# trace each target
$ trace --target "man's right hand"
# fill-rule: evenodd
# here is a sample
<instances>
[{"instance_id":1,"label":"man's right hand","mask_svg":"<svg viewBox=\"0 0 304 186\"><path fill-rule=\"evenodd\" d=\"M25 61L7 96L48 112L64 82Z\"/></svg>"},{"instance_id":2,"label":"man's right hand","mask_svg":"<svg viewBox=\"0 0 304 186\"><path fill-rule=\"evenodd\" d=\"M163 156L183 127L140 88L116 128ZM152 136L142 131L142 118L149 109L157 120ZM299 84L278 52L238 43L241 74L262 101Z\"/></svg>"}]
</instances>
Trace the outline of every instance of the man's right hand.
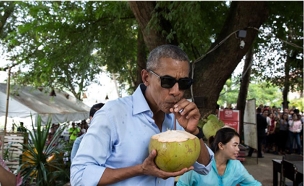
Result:
<instances>
[{"instance_id":1,"label":"man's right hand","mask_svg":"<svg viewBox=\"0 0 304 186\"><path fill-rule=\"evenodd\" d=\"M174 177L179 176L189 171L194 169L194 167L192 166L188 168L185 168L179 171L173 172L167 172L162 170L158 168L154 161L157 154L156 150L152 150L148 157L145 159L141 166L142 168L143 174L146 175L154 176L159 178L166 179L170 177Z\"/></svg>"}]
</instances>

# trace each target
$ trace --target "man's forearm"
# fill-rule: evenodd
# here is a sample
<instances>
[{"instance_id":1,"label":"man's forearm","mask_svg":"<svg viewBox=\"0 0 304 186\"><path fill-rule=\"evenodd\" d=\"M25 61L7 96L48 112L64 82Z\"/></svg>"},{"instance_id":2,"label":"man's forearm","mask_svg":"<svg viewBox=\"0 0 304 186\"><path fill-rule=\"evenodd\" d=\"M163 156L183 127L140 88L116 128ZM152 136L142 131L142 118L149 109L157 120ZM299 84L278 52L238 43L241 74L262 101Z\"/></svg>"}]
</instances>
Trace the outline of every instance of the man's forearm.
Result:
<instances>
[{"instance_id":1,"label":"man's forearm","mask_svg":"<svg viewBox=\"0 0 304 186\"><path fill-rule=\"evenodd\" d=\"M200 138L201 151L199 156L197 160L197 162L206 166L209 164L210 160L210 155L208 150L203 140L201 139Z\"/></svg>"},{"instance_id":2,"label":"man's forearm","mask_svg":"<svg viewBox=\"0 0 304 186\"><path fill-rule=\"evenodd\" d=\"M100 186L112 184L129 178L137 176L142 174L142 169L141 165L137 165L135 166L131 166L133 167L114 169L106 168L100 180L99 181L98 186Z\"/></svg>"},{"instance_id":3,"label":"man's forearm","mask_svg":"<svg viewBox=\"0 0 304 186\"><path fill-rule=\"evenodd\" d=\"M206 166L209 164L210 160L210 155L208 150L203 140L204 139L198 139L200 140L201 150L200 154L197 160L197 162ZM199 132L199 131L197 128L196 130L193 134L193 135L197 135Z\"/></svg>"}]
</instances>

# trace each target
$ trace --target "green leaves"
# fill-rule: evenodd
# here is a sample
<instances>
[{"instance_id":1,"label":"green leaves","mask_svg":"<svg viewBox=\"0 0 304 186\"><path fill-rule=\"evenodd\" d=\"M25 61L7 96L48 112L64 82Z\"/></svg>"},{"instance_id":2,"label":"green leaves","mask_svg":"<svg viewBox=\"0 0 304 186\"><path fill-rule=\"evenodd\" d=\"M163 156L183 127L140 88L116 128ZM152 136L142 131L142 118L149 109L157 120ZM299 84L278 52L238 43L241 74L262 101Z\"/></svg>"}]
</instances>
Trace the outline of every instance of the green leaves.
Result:
<instances>
[{"instance_id":1,"label":"green leaves","mask_svg":"<svg viewBox=\"0 0 304 186\"><path fill-rule=\"evenodd\" d=\"M262 81L252 81L249 85L247 99L256 99L257 105L260 104L273 105L280 106L282 101L281 98L281 94L280 89L276 86ZM235 105L237 103L237 99L240 87L239 79L233 77L230 79L228 79L221 93L217 103L222 106L226 104L226 105L233 104Z\"/></svg>"},{"instance_id":2,"label":"green leaves","mask_svg":"<svg viewBox=\"0 0 304 186\"><path fill-rule=\"evenodd\" d=\"M222 2L200 2L196 1L192 2L180 2L182 1L168 2L162 1L157 3L153 17L151 21L151 27L156 28L162 18L168 21L172 25L172 29L166 34L166 38L169 42L177 38L180 46L184 46L183 48L189 56L190 59L194 60L201 56L199 55L205 53L212 43L211 36L213 35L216 37L222 27L223 22L228 11L228 7Z\"/></svg>"},{"instance_id":3,"label":"green leaves","mask_svg":"<svg viewBox=\"0 0 304 186\"><path fill-rule=\"evenodd\" d=\"M135 22L134 17L130 9L126 6L127 2L67 2L18 2L15 14L19 18L14 21L14 29L7 37L7 44L10 53L15 62L29 65L29 71L21 73L19 78L12 79L15 83L26 84L30 84L36 86L46 86L61 89L64 87L69 89L76 96L81 92L92 82L98 80L94 77L102 71L100 67L107 65L109 71L118 72L122 70L125 63L130 61L135 62L134 58L136 55L136 36L137 30L132 28ZM103 50L99 57L91 54L96 50ZM110 48L114 52L108 53L107 48ZM136 68L136 65L131 65L132 68Z\"/></svg>"},{"instance_id":4,"label":"green leaves","mask_svg":"<svg viewBox=\"0 0 304 186\"><path fill-rule=\"evenodd\" d=\"M254 63L253 70L255 73L257 79L261 79L272 83L282 88L287 88L293 91L297 90L303 90L303 1L294 1L289 3L283 2L268 2L270 11L270 15L266 23L264 24L258 40L259 49L256 50L256 62ZM267 73L261 73L266 71L268 68ZM290 75L289 79L285 77ZM290 85L290 87L286 87L286 85Z\"/></svg>"},{"instance_id":5,"label":"green leaves","mask_svg":"<svg viewBox=\"0 0 304 186\"><path fill-rule=\"evenodd\" d=\"M47 143L48 136L49 134L49 130L52 124L51 119L49 118L46 125L42 126L41 116L37 116L37 128L32 121L32 131L28 131L31 139L31 143L26 144L22 144L23 146L22 163L19 171L23 177L23 180L26 181L31 180L31 182L35 181L37 185L46 186L50 185L54 185L56 178L58 178L60 174L67 174L63 169L63 157L64 149L60 145L64 144L63 140L60 137L66 127L65 125L61 125L56 131L54 135L49 143Z\"/></svg>"},{"instance_id":6,"label":"green leaves","mask_svg":"<svg viewBox=\"0 0 304 186\"><path fill-rule=\"evenodd\" d=\"M11 59L15 63L26 65L29 71L17 74L12 80L16 83L38 86L46 86L60 89L67 88L77 97L91 82L98 81L96 75L103 71L101 67L105 67L108 72L118 74L117 79L121 85L126 84L133 88L136 83L137 73L138 48L137 47L139 27L127 2L109 1L40 1L36 2L30 1L22 2L3 2L0 10L4 16L6 23L2 29L2 37ZM230 5L223 1L159 1L153 3L154 7L152 18L149 23L149 28L157 31L165 38L166 42L179 45L188 55L192 61L206 54L213 42L217 39L227 17ZM256 44L256 61L254 70L256 78L260 77L275 84L282 84L282 77L275 74L267 73L265 77L262 73L267 68L275 68L275 72L284 70L279 64L285 63L290 52L294 54L290 62L291 74L303 74L302 52L303 40L303 2L267 2L270 9L270 15L268 20L264 25ZM296 78L291 78L291 83L302 90L301 76ZM264 58L275 51L278 51L278 55ZM229 33L220 37L226 37ZM144 52L141 56L147 56ZM145 67L140 64L140 68ZM146 62L142 60L141 64Z\"/></svg>"}]
</instances>

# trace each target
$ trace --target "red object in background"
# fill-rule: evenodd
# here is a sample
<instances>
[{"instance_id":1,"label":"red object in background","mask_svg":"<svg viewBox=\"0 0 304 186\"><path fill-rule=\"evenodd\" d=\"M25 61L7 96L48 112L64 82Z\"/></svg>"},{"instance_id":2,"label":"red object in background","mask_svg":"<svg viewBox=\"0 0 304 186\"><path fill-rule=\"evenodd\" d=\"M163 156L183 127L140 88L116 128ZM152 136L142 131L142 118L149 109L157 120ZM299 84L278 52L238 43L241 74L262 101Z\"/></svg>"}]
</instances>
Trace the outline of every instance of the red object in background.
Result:
<instances>
[{"instance_id":1,"label":"red object in background","mask_svg":"<svg viewBox=\"0 0 304 186\"><path fill-rule=\"evenodd\" d=\"M229 126L233 128L239 133L239 110L223 109L225 110L219 110L218 117L220 120L224 122L224 124Z\"/></svg>"}]
</instances>

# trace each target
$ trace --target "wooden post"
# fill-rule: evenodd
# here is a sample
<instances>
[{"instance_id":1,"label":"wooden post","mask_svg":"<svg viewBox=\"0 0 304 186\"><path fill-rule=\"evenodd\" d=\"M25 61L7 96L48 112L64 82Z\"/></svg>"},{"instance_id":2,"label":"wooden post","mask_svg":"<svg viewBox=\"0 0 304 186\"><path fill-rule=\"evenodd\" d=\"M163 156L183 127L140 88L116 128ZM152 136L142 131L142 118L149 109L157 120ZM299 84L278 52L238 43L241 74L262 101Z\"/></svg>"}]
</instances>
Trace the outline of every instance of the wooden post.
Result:
<instances>
[{"instance_id":1,"label":"wooden post","mask_svg":"<svg viewBox=\"0 0 304 186\"><path fill-rule=\"evenodd\" d=\"M10 79L11 67L9 67L8 70L8 78L7 82L6 95L7 95L6 102L6 111L5 118L4 131L4 135L5 137L6 133L7 120L8 114L9 102L10 86Z\"/></svg>"},{"instance_id":2,"label":"wooden post","mask_svg":"<svg viewBox=\"0 0 304 186\"><path fill-rule=\"evenodd\" d=\"M6 134L7 119L8 115L9 98L10 88L10 79L11 67L9 67L8 70L8 78L7 82L6 95L7 95L6 102L6 108L5 121L3 135L2 150L2 157L4 157L4 149L3 144L4 146L4 141Z\"/></svg>"}]
</instances>

